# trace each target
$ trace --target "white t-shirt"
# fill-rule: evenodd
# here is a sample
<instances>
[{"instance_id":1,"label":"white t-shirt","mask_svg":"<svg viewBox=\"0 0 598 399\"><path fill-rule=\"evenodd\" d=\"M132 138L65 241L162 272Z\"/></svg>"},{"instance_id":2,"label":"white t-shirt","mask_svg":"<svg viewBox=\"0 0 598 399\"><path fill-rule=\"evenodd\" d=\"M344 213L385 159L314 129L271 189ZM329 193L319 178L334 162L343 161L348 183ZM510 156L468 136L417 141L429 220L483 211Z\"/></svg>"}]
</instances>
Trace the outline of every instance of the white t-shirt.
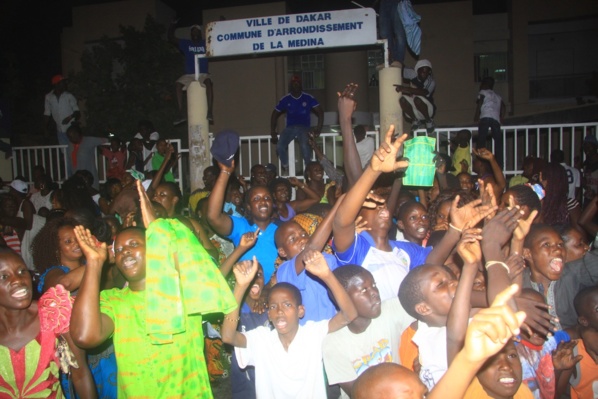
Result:
<instances>
[{"instance_id":1,"label":"white t-shirt","mask_svg":"<svg viewBox=\"0 0 598 399\"><path fill-rule=\"evenodd\" d=\"M567 165L566 163L560 163L565 169L567 174L568 186L568 199L575 199L575 190L580 187L580 171L577 169Z\"/></svg>"},{"instance_id":2,"label":"white t-shirt","mask_svg":"<svg viewBox=\"0 0 598 399\"><path fill-rule=\"evenodd\" d=\"M45 196L42 195L40 191L33 193L30 198L30 200L32 203L37 213L43 207L47 208L49 210L53 209L52 208L51 195L52 192L50 192Z\"/></svg>"},{"instance_id":3,"label":"white t-shirt","mask_svg":"<svg viewBox=\"0 0 598 399\"><path fill-rule=\"evenodd\" d=\"M481 96L485 96L480 110L480 119L485 118L491 118L496 120L500 122L500 113L502 101L502 98L492 90L480 90L478 97L478 100Z\"/></svg>"},{"instance_id":4,"label":"white t-shirt","mask_svg":"<svg viewBox=\"0 0 598 399\"><path fill-rule=\"evenodd\" d=\"M410 260L409 255L404 251L396 247L390 252L383 251L376 248L372 247L366 256L362 264L363 267L371 272L378 288L380 292L380 296L383 301L393 298L397 298L399 287L409 270Z\"/></svg>"},{"instance_id":5,"label":"white t-shirt","mask_svg":"<svg viewBox=\"0 0 598 399\"><path fill-rule=\"evenodd\" d=\"M145 161L149 155L155 152L155 145L149 150L145 147L145 143L144 142L143 151L143 161ZM155 131L150 134L149 139L151 141L157 141L160 137L159 132ZM145 165L145 171L150 171L152 170L152 166L151 159ZM144 140L143 135L142 137L141 133L137 133L134 137L135 139L139 139Z\"/></svg>"},{"instance_id":6,"label":"white t-shirt","mask_svg":"<svg viewBox=\"0 0 598 399\"><path fill-rule=\"evenodd\" d=\"M54 90L45 95L44 116L52 116L57 126L57 131L62 132L66 132L69 127L76 121L72 118L68 123L64 124L61 122L66 118L70 116L75 112L79 110L77 101L74 95L69 92L65 91L58 97L55 95Z\"/></svg>"},{"instance_id":7,"label":"white t-shirt","mask_svg":"<svg viewBox=\"0 0 598 399\"><path fill-rule=\"evenodd\" d=\"M375 143L372 137L367 136L361 141L356 143L357 151L359 155L361 163L362 169L363 169L369 164L375 149Z\"/></svg>"},{"instance_id":8,"label":"white t-shirt","mask_svg":"<svg viewBox=\"0 0 598 399\"><path fill-rule=\"evenodd\" d=\"M328 332L329 320L325 320L317 322L308 322L300 328L286 352L275 329L271 330L266 327L259 327L253 330L243 333L247 339L247 348L235 348L236 357L240 368L255 366L256 382L256 394L259 399L326 399L326 390L322 360L322 344Z\"/></svg>"},{"instance_id":9,"label":"white t-shirt","mask_svg":"<svg viewBox=\"0 0 598 399\"><path fill-rule=\"evenodd\" d=\"M402 307L397 297L382 303L380 316L372 321L365 331L359 334L354 334L346 327L328 335L324 340L323 348L324 356L324 362L329 383L334 384L353 381L366 370L370 367L378 364L390 362L400 364L400 360L398 352L402 333L414 320ZM341 390L343 399L348 397L345 392Z\"/></svg>"},{"instance_id":10,"label":"white t-shirt","mask_svg":"<svg viewBox=\"0 0 598 399\"><path fill-rule=\"evenodd\" d=\"M446 372L448 367L447 356L447 334L446 327L430 327L425 323L418 320L418 328L412 340L418 347L419 351L419 362L421 365L420 380L431 390L434 386Z\"/></svg>"}]
</instances>

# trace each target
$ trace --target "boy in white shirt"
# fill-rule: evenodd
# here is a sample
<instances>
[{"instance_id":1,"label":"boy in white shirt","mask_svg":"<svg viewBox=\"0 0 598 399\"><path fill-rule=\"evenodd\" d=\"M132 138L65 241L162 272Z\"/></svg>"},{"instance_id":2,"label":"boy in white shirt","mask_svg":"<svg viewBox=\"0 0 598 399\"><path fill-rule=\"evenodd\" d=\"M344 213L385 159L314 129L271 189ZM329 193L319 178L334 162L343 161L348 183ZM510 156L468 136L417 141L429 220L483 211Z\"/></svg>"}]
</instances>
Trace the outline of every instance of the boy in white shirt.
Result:
<instances>
[{"instance_id":1,"label":"boy in white shirt","mask_svg":"<svg viewBox=\"0 0 598 399\"><path fill-rule=\"evenodd\" d=\"M504 118L505 110L505 105L500 96L493 91L494 81L493 77L485 77L480 84L480 90L478 96L476 109L474 117L474 122L478 122L478 130L477 149L486 148L486 143L488 135L488 131L491 130L491 137L493 138L495 147L493 152L499 165L503 167L503 150L504 144L501 129L501 124Z\"/></svg>"}]
</instances>

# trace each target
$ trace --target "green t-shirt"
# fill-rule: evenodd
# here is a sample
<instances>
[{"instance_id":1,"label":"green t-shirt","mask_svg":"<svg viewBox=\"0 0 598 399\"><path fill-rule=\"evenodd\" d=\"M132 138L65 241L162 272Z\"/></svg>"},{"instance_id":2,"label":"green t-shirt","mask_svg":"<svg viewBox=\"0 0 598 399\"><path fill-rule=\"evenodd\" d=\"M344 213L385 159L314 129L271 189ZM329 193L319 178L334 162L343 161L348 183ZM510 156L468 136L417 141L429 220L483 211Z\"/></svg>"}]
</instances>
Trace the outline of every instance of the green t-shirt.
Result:
<instances>
[{"instance_id":1,"label":"green t-shirt","mask_svg":"<svg viewBox=\"0 0 598 399\"><path fill-rule=\"evenodd\" d=\"M136 399L173 398L213 398L204 357L204 344L201 315L188 316L185 332L173 335L173 343L158 345L152 344L146 332L146 316L145 291L134 292L127 287L121 290L117 289L102 291L100 295L100 310L114 321L115 328L113 336L118 372L118 395L119 399L132 398Z\"/></svg>"},{"instance_id":2,"label":"green t-shirt","mask_svg":"<svg viewBox=\"0 0 598 399\"><path fill-rule=\"evenodd\" d=\"M152 156L151 162L152 164L152 170L156 170L155 171L159 170L164 160L164 156L163 156L157 152ZM175 182L174 176L171 170L169 169L164 175L164 180L168 182Z\"/></svg>"}]
</instances>

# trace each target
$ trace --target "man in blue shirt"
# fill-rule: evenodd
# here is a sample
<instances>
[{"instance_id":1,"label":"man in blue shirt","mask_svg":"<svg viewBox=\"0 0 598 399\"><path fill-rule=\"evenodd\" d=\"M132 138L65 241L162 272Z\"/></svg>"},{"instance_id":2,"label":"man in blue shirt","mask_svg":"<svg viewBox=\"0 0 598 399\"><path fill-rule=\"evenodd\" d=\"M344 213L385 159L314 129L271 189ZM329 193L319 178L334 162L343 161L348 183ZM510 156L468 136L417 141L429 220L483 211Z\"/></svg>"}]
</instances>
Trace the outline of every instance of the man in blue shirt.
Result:
<instances>
[{"instance_id":1,"label":"man in blue shirt","mask_svg":"<svg viewBox=\"0 0 598 399\"><path fill-rule=\"evenodd\" d=\"M206 54L206 46L205 42L202 38L201 26L197 25L190 26L191 39L180 39L175 37L174 33L177 21L173 21L170 26L168 32L168 40L185 56L185 74L180 77L176 82L176 92L180 118L174 122L174 126L184 123L186 119L183 107L183 91L185 91L191 82L195 80L195 54ZM208 121L213 125L213 116L212 112L213 98L213 85L208 73L208 62L207 58L203 57L199 59L199 82L206 87L208 109L207 114Z\"/></svg>"},{"instance_id":2,"label":"man in blue shirt","mask_svg":"<svg viewBox=\"0 0 598 399\"><path fill-rule=\"evenodd\" d=\"M271 130L272 142L277 145L277 153L282 165L282 171L281 175L288 175L288 146L294 139L298 138L305 165L311 161L311 149L308 143L309 135L312 134L317 138L320 134L323 122L323 112L322 108L316 99L309 94L303 92L301 80L298 75L294 75L291 80L289 86L289 93L283 97L275 107L271 116ZM282 113L286 113L286 126L280 135L280 141L276 129L277 120ZM314 129L310 129L310 116L311 112L317 115L318 119L317 125Z\"/></svg>"}]
</instances>

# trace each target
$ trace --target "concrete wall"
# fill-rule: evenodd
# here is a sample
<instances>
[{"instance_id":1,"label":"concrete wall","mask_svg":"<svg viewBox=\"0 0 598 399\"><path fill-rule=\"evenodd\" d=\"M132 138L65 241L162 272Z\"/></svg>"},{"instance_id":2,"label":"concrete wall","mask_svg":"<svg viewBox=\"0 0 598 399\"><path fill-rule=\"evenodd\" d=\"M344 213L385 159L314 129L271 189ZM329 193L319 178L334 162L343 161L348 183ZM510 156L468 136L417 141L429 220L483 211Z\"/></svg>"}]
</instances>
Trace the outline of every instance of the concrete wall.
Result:
<instances>
[{"instance_id":1,"label":"concrete wall","mask_svg":"<svg viewBox=\"0 0 598 399\"><path fill-rule=\"evenodd\" d=\"M594 0L578 0L566 2L554 0L512 0L511 24L513 56L512 76L514 89L513 108L516 116L548 111L574 105L573 99L566 99L554 101L529 101L529 95L528 24L534 22L578 18L598 14L598 2Z\"/></svg>"},{"instance_id":2,"label":"concrete wall","mask_svg":"<svg viewBox=\"0 0 598 399\"><path fill-rule=\"evenodd\" d=\"M132 26L138 29L142 29L147 15L151 15L159 22L167 26L175 15L174 11L158 0L127 0L109 3L81 6L72 8L72 26L64 28L61 38L62 46L62 65L64 74L78 71L81 67L80 60L87 43L99 40L103 37L117 38L120 34L119 25Z\"/></svg>"}]
</instances>

